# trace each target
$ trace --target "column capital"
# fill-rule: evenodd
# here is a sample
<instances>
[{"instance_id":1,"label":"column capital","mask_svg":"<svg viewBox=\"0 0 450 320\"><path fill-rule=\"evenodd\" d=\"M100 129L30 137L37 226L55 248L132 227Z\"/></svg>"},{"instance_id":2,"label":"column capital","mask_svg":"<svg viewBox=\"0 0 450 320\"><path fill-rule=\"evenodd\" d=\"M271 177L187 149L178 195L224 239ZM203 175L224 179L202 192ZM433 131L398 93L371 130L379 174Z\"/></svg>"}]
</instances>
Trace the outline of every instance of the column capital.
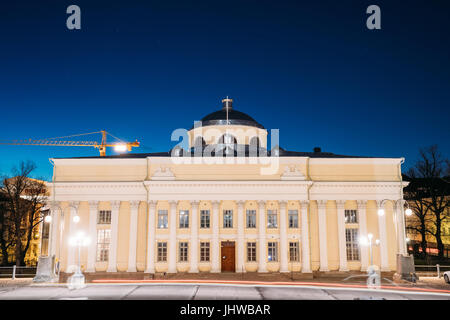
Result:
<instances>
[{"instance_id":1,"label":"column capital","mask_svg":"<svg viewBox=\"0 0 450 320\"><path fill-rule=\"evenodd\" d=\"M357 200L357 203L358 209L364 209L366 208L367 200Z\"/></svg>"},{"instance_id":2,"label":"column capital","mask_svg":"<svg viewBox=\"0 0 450 320\"><path fill-rule=\"evenodd\" d=\"M198 208L198 206L200 202L199 200L191 200L190 203L193 208Z\"/></svg>"},{"instance_id":3,"label":"column capital","mask_svg":"<svg viewBox=\"0 0 450 320\"><path fill-rule=\"evenodd\" d=\"M310 201L308 200L300 200L301 207L303 208L307 208L309 204Z\"/></svg>"},{"instance_id":4,"label":"column capital","mask_svg":"<svg viewBox=\"0 0 450 320\"><path fill-rule=\"evenodd\" d=\"M90 211L91 210L97 210L99 202L100 201L94 200L90 200L92 201L88 201Z\"/></svg>"},{"instance_id":5,"label":"column capital","mask_svg":"<svg viewBox=\"0 0 450 320\"><path fill-rule=\"evenodd\" d=\"M115 200L111 201L110 202L110 203L112 210L119 210L120 205L121 201Z\"/></svg>"},{"instance_id":6,"label":"column capital","mask_svg":"<svg viewBox=\"0 0 450 320\"><path fill-rule=\"evenodd\" d=\"M129 201L130 205L130 207L133 211L134 208L134 210L138 209L140 202L139 200L131 200L133 201Z\"/></svg>"},{"instance_id":7,"label":"column capital","mask_svg":"<svg viewBox=\"0 0 450 320\"><path fill-rule=\"evenodd\" d=\"M345 207L346 200L336 200L336 205L338 209L344 209Z\"/></svg>"},{"instance_id":8,"label":"column capital","mask_svg":"<svg viewBox=\"0 0 450 320\"><path fill-rule=\"evenodd\" d=\"M150 200L149 199L148 204L150 208L155 208L157 203L157 201L155 200Z\"/></svg>"},{"instance_id":9,"label":"column capital","mask_svg":"<svg viewBox=\"0 0 450 320\"><path fill-rule=\"evenodd\" d=\"M213 200L211 201L213 208L214 209L218 209L220 204L220 200Z\"/></svg>"},{"instance_id":10,"label":"column capital","mask_svg":"<svg viewBox=\"0 0 450 320\"><path fill-rule=\"evenodd\" d=\"M74 207L72 208L78 209L80 201L70 201L69 203L69 207Z\"/></svg>"},{"instance_id":11,"label":"column capital","mask_svg":"<svg viewBox=\"0 0 450 320\"><path fill-rule=\"evenodd\" d=\"M317 204L319 209L321 209L326 208L327 200L317 200Z\"/></svg>"},{"instance_id":12,"label":"column capital","mask_svg":"<svg viewBox=\"0 0 450 320\"><path fill-rule=\"evenodd\" d=\"M288 201L284 200L280 200L278 201L280 208L281 209L285 209Z\"/></svg>"},{"instance_id":13,"label":"column capital","mask_svg":"<svg viewBox=\"0 0 450 320\"><path fill-rule=\"evenodd\" d=\"M174 205L176 206L178 203L178 201L176 200L170 200L168 201L171 206L175 206Z\"/></svg>"},{"instance_id":14,"label":"column capital","mask_svg":"<svg viewBox=\"0 0 450 320\"><path fill-rule=\"evenodd\" d=\"M257 202L260 208L263 208L265 206L266 202L267 201L262 200L258 200Z\"/></svg>"},{"instance_id":15,"label":"column capital","mask_svg":"<svg viewBox=\"0 0 450 320\"><path fill-rule=\"evenodd\" d=\"M243 207L245 203L245 201L243 200L237 200L236 202L238 206L238 208L243 208Z\"/></svg>"}]
</instances>

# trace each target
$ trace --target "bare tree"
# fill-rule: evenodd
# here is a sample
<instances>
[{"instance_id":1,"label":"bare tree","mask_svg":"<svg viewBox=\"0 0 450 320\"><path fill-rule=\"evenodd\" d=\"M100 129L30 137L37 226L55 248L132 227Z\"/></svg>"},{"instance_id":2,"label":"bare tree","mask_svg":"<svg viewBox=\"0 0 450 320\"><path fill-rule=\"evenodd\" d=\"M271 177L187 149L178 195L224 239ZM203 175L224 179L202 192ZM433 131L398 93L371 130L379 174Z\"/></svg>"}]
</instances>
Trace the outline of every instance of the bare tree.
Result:
<instances>
[{"instance_id":1,"label":"bare tree","mask_svg":"<svg viewBox=\"0 0 450 320\"><path fill-rule=\"evenodd\" d=\"M2 259L1 264L5 266L8 265L9 257L9 248L13 245L13 241L11 241L11 237L9 237L9 218L7 210L6 202L7 198L3 192L0 192L0 247Z\"/></svg>"},{"instance_id":2,"label":"bare tree","mask_svg":"<svg viewBox=\"0 0 450 320\"><path fill-rule=\"evenodd\" d=\"M13 168L11 177L7 176L3 178L2 190L7 198L5 202L6 210L8 212L9 226L9 235L13 238L15 255L16 265L20 266L25 264L25 257L30 245L32 238L34 229L41 223L43 218L41 210L45 204L46 192L46 188L43 181L31 178L32 173L36 167L32 161L22 162L18 168Z\"/></svg>"},{"instance_id":3,"label":"bare tree","mask_svg":"<svg viewBox=\"0 0 450 320\"><path fill-rule=\"evenodd\" d=\"M450 193L450 183L444 176L449 171L448 166L449 162L448 159L443 159L436 145L419 150L420 158L417 162L414 167L409 170L409 174L414 182L415 179L417 185L415 189L419 189L416 195L420 195L423 199L415 201L420 202L420 207L423 213L432 215L433 228L425 228L425 232L432 234L436 240L439 258L442 258L444 254L444 247L441 235L441 227L443 222L449 218L447 214L447 209L449 205L448 196ZM415 212L416 216L421 213Z\"/></svg>"}]
</instances>

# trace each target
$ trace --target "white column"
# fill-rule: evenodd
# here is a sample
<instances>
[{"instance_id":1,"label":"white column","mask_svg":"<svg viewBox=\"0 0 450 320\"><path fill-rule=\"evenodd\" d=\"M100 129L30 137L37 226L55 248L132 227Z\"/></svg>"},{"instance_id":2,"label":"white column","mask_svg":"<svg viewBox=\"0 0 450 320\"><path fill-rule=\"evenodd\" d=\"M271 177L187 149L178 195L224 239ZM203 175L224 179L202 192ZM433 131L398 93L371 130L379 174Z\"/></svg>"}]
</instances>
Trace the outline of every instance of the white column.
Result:
<instances>
[{"instance_id":1,"label":"white column","mask_svg":"<svg viewBox=\"0 0 450 320\"><path fill-rule=\"evenodd\" d=\"M319 271L328 271L328 265L327 242L327 231L326 212L326 208L327 200L317 200L318 208L318 216L319 232L320 266Z\"/></svg>"},{"instance_id":2,"label":"white column","mask_svg":"<svg viewBox=\"0 0 450 320\"><path fill-rule=\"evenodd\" d=\"M289 272L288 267L288 255L287 232L287 222L286 211L287 201L279 201L280 209L280 264L280 272Z\"/></svg>"},{"instance_id":3,"label":"white column","mask_svg":"<svg viewBox=\"0 0 450 320\"><path fill-rule=\"evenodd\" d=\"M359 237L367 237L367 228L366 209L366 205L367 201L365 200L358 200L357 203L358 207L359 223ZM369 264L369 261L368 246L360 246L361 255L360 260L361 258L361 271L366 271Z\"/></svg>"},{"instance_id":4,"label":"white column","mask_svg":"<svg viewBox=\"0 0 450 320\"><path fill-rule=\"evenodd\" d=\"M56 245L58 238L58 233L59 225L61 210L58 205L54 205L56 206L51 207L51 215L52 219L50 225L49 236L50 234L49 245L49 256L57 255L56 254Z\"/></svg>"},{"instance_id":5,"label":"white column","mask_svg":"<svg viewBox=\"0 0 450 320\"><path fill-rule=\"evenodd\" d=\"M148 201L148 230L147 241L148 239L147 246L147 265L145 273L151 273L151 274L155 273L155 221L156 201Z\"/></svg>"},{"instance_id":6,"label":"white column","mask_svg":"<svg viewBox=\"0 0 450 320\"><path fill-rule=\"evenodd\" d=\"M190 249L190 268L189 273L199 273L198 266L198 262L199 258L198 253L198 245L199 247L198 238L198 213L199 201L195 200L191 202L191 220L190 231L191 233L189 249Z\"/></svg>"},{"instance_id":7,"label":"white column","mask_svg":"<svg viewBox=\"0 0 450 320\"><path fill-rule=\"evenodd\" d=\"M89 201L89 231L90 243L88 247L87 267L86 272L95 272L96 253L97 239L97 223L98 201Z\"/></svg>"},{"instance_id":8,"label":"white column","mask_svg":"<svg viewBox=\"0 0 450 320\"><path fill-rule=\"evenodd\" d=\"M237 201L238 208L237 215L237 233L238 231L237 240L238 240L237 245L237 268L236 272L241 273L241 272L245 272L244 261L244 219L245 215L244 210L244 205L245 201Z\"/></svg>"},{"instance_id":9,"label":"white column","mask_svg":"<svg viewBox=\"0 0 450 320\"><path fill-rule=\"evenodd\" d=\"M220 201L212 201L212 206L213 210L212 215L212 231L211 256L212 260L211 263L211 272L214 273L220 272L220 254L219 231L219 209Z\"/></svg>"},{"instance_id":10,"label":"white column","mask_svg":"<svg viewBox=\"0 0 450 320\"><path fill-rule=\"evenodd\" d=\"M120 201L111 201L111 239L108 265L107 272L117 272L117 257L118 235L118 223L119 215Z\"/></svg>"},{"instance_id":11,"label":"white column","mask_svg":"<svg viewBox=\"0 0 450 320\"><path fill-rule=\"evenodd\" d=\"M339 267L339 271L348 271L347 262L346 242L345 223L345 200L336 200L337 211L338 233L339 255L340 263Z\"/></svg>"},{"instance_id":12,"label":"white column","mask_svg":"<svg viewBox=\"0 0 450 320\"><path fill-rule=\"evenodd\" d=\"M301 202L301 229L302 251L302 270L301 268L302 273L311 273L310 258L309 234L308 211L309 201L305 200Z\"/></svg>"},{"instance_id":13,"label":"white column","mask_svg":"<svg viewBox=\"0 0 450 320\"><path fill-rule=\"evenodd\" d=\"M139 201L130 201L130 225L129 246L128 267L127 272L137 272L136 266L137 246L137 235L138 215Z\"/></svg>"},{"instance_id":14,"label":"white column","mask_svg":"<svg viewBox=\"0 0 450 320\"><path fill-rule=\"evenodd\" d=\"M258 272L262 273L267 272L267 268L266 267L267 263L266 240L266 226L265 201L258 201L259 207L259 217L258 221L259 225L259 235L258 233L259 238L259 242L258 244L259 248L258 267Z\"/></svg>"},{"instance_id":15,"label":"white column","mask_svg":"<svg viewBox=\"0 0 450 320\"><path fill-rule=\"evenodd\" d=\"M401 199L396 202L396 215L397 233L398 249L398 253L403 255L407 255L406 236L405 225L404 206L405 200Z\"/></svg>"},{"instance_id":16,"label":"white column","mask_svg":"<svg viewBox=\"0 0 450 320\"><path fill-rule=\"evenodd\" d=\"M73 220L74 216L78 215L78 210L79 202L70 202L69 206L70 210L69 223L69 232L68 241L71 237L75 236L76 230L77 229L76 224ZM71 246L70 245L69 240L68 243L67 241L69 253L68 251L68 262L67 267L69 267L76 264L75 258L75 254L76 248Z\"/></svg>"},{"instance_id":17,"label":"white column","mask_svg":"<svg viewBox=\"0 0 450 320\"><path fill-rule=\"evenodd\" d=\"M169 234L168 255L169 253L168 262L168 273L176 273L177 271L176 265L177 243L176 231L177 225L176 227L177 216L176 218L177 212L177 201L171 200L170 202L169 200L170 206L169 229Z\"/></svg>"},{"instance_id":18,"label":"white column","mask_svg":"<svg viewBox=\"0 0 450 320\"><path fill-rule=\"evenodd\" d=\"M380 253L381 267L381 271L390 271L389 268L388 262L387 241L386 220L386 216L384 213L382 216L378 215L378 221L380 241ZM377 211L382 208L382 201L376 201L377 205Z\"/></svg>"}]
</instances>

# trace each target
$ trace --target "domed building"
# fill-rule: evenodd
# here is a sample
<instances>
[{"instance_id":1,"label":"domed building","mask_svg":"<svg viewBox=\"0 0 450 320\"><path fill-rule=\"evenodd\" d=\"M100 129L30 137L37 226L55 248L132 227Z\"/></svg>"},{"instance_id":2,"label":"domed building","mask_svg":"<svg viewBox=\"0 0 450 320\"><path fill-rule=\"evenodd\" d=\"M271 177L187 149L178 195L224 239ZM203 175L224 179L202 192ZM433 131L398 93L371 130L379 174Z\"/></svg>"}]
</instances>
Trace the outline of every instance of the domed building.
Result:
<instances>
[{"instance_id":1,"label":"domed building","mask_svg":"<svg viewBox=\"0 0 450 320\"><path fill-rule=\"evenodd\" d=\"M311 152L289 151L279 147L272 133L272 147L267 144L268 130L252 117L234 107L232 98L222 99L222 107L204 117L182 135L180 143L169 151L154 153L136 153L101 157L55 158L51 160L54 165L53 181L47 184L52 194L52 220L49 250L60 262L61 272L68 274L76 263L75 252L69 245L70 237L82 230L91 240L90 245L82 249L81 258L82 268L89 278L120 277L143 279L158 273L241 272L292 272L307 278L326 272L366 271L371 262L387 272L396 270L397 254L406 255L403 190L406 183L401 181L401 166L404 158L379 158L339 155L322 151L317 147ZM371 251L361 240L372 237L375 245Z\"/></svg>"}]
</instances>

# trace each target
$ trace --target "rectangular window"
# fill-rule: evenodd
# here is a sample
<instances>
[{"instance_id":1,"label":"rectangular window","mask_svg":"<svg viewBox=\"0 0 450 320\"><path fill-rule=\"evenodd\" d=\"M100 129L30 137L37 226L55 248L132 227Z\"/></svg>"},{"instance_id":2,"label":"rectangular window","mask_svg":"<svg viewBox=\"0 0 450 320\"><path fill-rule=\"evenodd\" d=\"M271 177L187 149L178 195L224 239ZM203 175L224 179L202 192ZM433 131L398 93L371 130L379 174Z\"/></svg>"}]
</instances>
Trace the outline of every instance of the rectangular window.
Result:
<instances>
[{"instance_id":1,"label":"rectangular window","mask_svg":"<svg viewBox=\"0 0 450 320\"><path fill-rule=\"evenodd\" d=\"M157 245L157 261L160 262L166 262L167 260L167 242L158 242Z\"/></svg>"},{"instance_id":2,"label":"rectangular window","mask_svg":"<svg viewBox=\"0 0 450 320\"><path fill-rule=\"evenodd\" d=\"M231 210L224 210L223 213L223 228L233 228L233 211Z\"/></svg>"},{"instance_id":3,"label":"rectangular window","mask_svg":"<svg viewBox=\"0 0 450 320\"><path fill-rule=\"evenodd\" d=\"M274 261L278 261L278 252L277 247L278 243L276 242L269 242L268 245L268 260L269 262Z\"/></svg>"},{"instance_id":4,"label":"rectangular window","mask_svg":"<svg viewBox=\"0 0 450 320\"><path fill-rule=\"evenodd\" d=\"M158 210L158 229L167 229L168 227L168 211L166 210Z\"/></svg>"},{"instance_id":5,"label":"rectangular window","mask_svg":"<svg viewBox=\"0 0 450 320\"><path fill-rule=\"evenodd\" d=\"M111 210L100 210L98 213L97 219L97 223L100 224L111 224Z\"/></svg>"},{"instance_id":6,"label":"rectangular window","mask_svg":"<svg viewBox=\"0 0 450 320\"><path fill-rule=\"evenodd\" d=\"M299 243L297 242L290 242L289 245L289 258L291 262L298 262L299 260Z\"/></svg>"},{"instance_id":7,"label":"rectangular window","mask_svg":"<svg viewBox=\"0 0 450 320\"><path fill-rule=\"evenodd\" d=\"M246 228L256 228L256 210L247 210L246 213Z\"/></svg>"},{"instance_id":8,"label":"rectangular window","mask_svg":"<svg viewBox=\"0 0 450 320\"><path fill-rule=\"evenodd\" d=\"M188 242L180 242L179 245L179 262L187 262L188 260Z\"/></svg>"},{"instance_id":9,"label":"rectangular window","mask_svg":"<svg viewBox=\"0 0 450 320\"><path fill-rule=\"evenodd\" d=\"M208 242L201 242L200 245L200 261L203 262L209 262L210 260L210 243Z\"/></svg>"},{"instance_id":10,"label":"rectangular window","mask_svg":"<svg viewBox=\"0 0 450 320\"><path fill-rule=\"evenodd\" d=\"M97 230L97 261L101 262L108 261L109 255L109 251L111 236L111 230L109 229L100 229L102 230Z\"/></svg>"},{"instance_id":11,"label":"rectangular window","mask_svg":"<svg viewBox=\"0 0 450 320\"><path fill-rule=\"evenodd\" d=\"M289 210L288 213L288 218L289 228L298 228L298 210Z\"/></svg>"},{"instance_id":12,"label":"rectangular window","mask_svg":"<svg viewBox=\"0 0 450 320\"><path fill-rule=\"evenodd\" d=\"M277 228L277 211L275 210L268 210L267 213L267 228Z\"/></svg>"},{"instance_id":13,"label":"rectangular window","mask_svg":"<svg viewBox=\"0 0 450 320\"><path fill-rule=\"evenodd\" d=\"M208 210L201 210L200 213L200 228L210 228L210 211Z\"/></svg>"},{"instance_id":14,"label":"rectangular window","mask_svg":"<svg viewBox=\"0 0 450 320\"><path fill-rule=\"evenodd\" d=\"M345 210L345 223L358 223L357 212L357 210Z\"/></svg>"},{"instance_id":15,"label":"rectangular window","mask_svg":"<svg viewBox=\"0 0 450 320\"><path fill-rule=\"evenodd\" d=\"M256 262L256 242L248 242L247 245L247 261L250 262Z\"/></svg>"},{"instance_id":16,"label":"rectangular window","mask_svg":"<svg viewBox=\"0 0 450 320\"><path fill-rule=\"evenodd\" d=\"M189 211L187 210L180 210L179 213L179 228L189 228Z\"/></svg>"},{"instance_id":17,"label":"rectangular window","mask_svg":"<svg viewBox=\"0 0 450 320\"><path fill-rule=\"evenodd\" d=\"M354 228L348 228L345 230L346 234L346 246L347 260L350 261L357 261L360 259L359 256L358 232L358 229Z\"/></svg>"}]
</instances>

